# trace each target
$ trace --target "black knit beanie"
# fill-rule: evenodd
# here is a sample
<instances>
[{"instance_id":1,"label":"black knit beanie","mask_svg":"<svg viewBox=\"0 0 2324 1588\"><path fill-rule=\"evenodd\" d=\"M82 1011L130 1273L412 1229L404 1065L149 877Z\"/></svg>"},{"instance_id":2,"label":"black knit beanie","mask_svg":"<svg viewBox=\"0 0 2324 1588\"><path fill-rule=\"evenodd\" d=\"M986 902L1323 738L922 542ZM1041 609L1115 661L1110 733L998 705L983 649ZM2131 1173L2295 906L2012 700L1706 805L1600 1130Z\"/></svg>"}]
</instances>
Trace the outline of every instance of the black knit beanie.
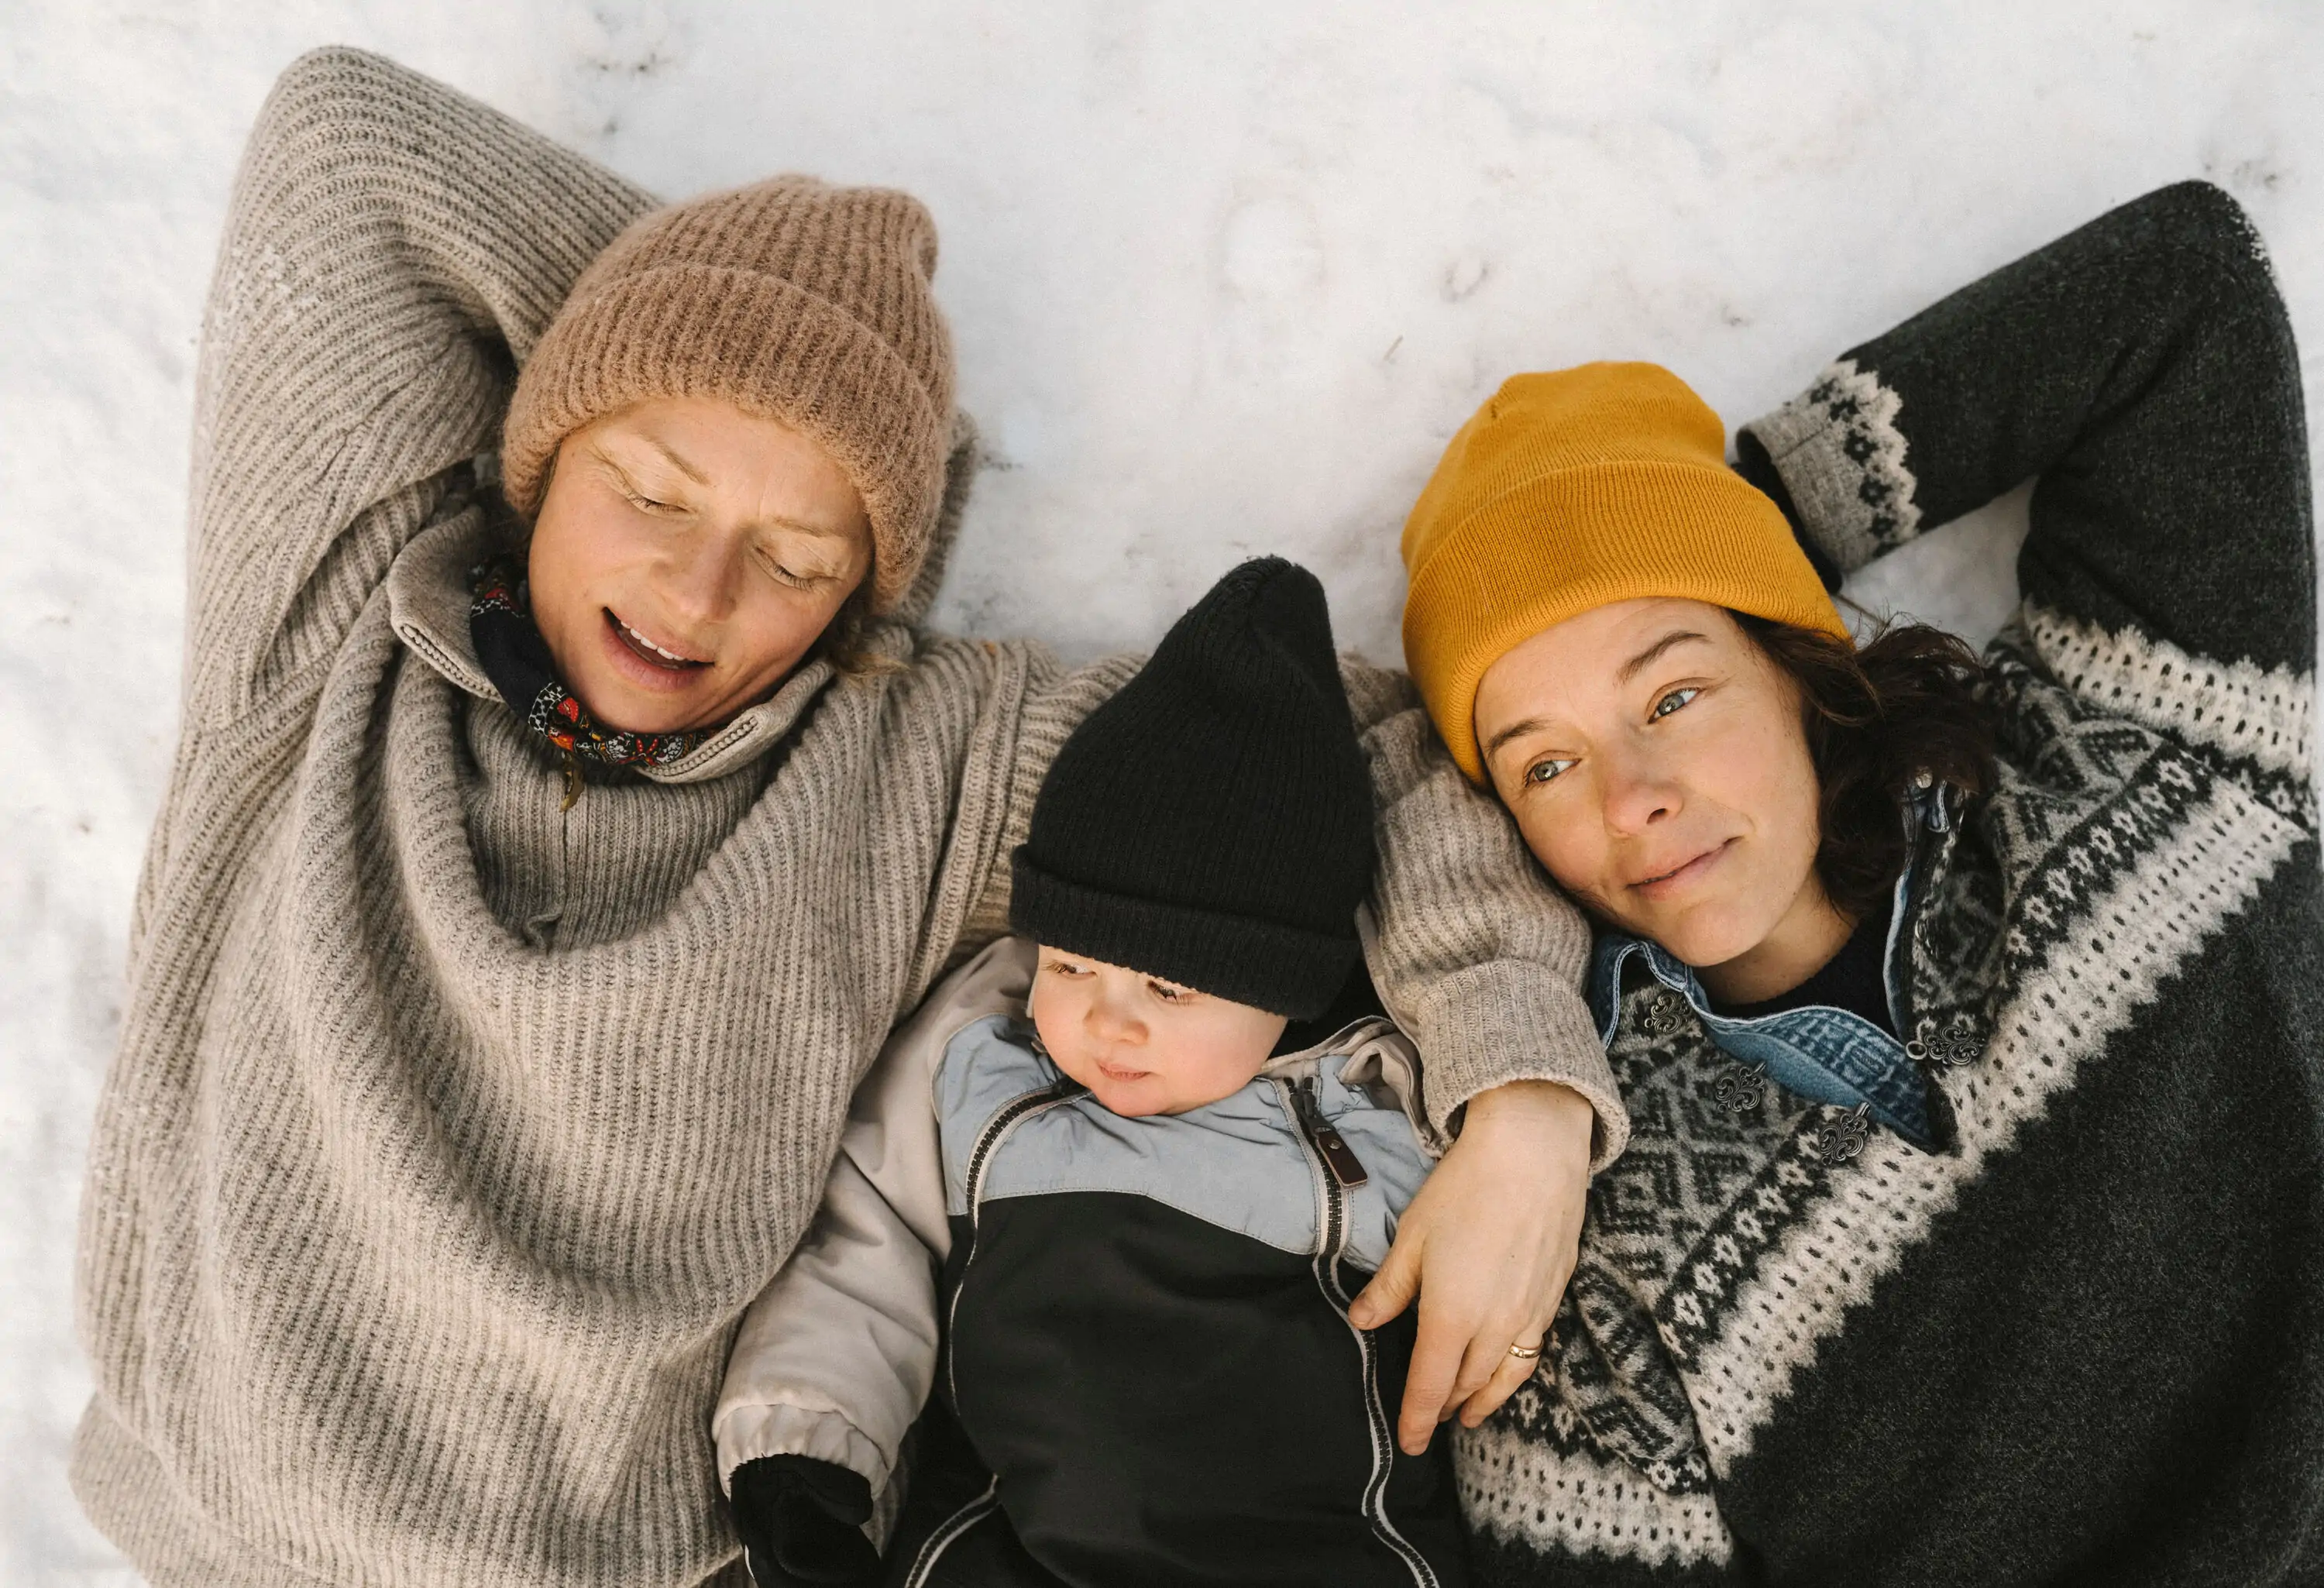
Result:
<instances>
[{"instance_id":1,"label":"black knit beanie","mask_svg":"<svg viewBox=\"0 0 2324 1588\"><path fill-rule=\"evenodd\" d=\"M1360 951L1353 918L1369 888L1373 861L1370 784L1335 658L1325 596L1312 573L1271 557L1235 568L1171 628L1139 674L1084 722L1063 746L1035 803L1028 841L1014 853L1012 928L1041 943L1298 1020L1319 1014L1343 984Z\"/></svg>"}]
</instances>

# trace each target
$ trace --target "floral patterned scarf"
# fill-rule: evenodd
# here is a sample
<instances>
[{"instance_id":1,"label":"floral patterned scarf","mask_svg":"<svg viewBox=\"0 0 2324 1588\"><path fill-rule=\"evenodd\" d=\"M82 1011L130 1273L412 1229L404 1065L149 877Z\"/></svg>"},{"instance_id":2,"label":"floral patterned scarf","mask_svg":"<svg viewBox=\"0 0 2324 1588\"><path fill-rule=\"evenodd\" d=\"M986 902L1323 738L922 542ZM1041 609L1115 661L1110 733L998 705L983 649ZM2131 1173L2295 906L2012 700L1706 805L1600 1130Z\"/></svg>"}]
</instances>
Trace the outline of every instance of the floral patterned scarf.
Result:
<instances>
[{"instance_id":1,"label":"floral patterned scarf","mask_svg":"<svg viewBox=\"0 0 2324 1588\"><path fill-rule=\"evenodd\" d=\"M581 784L578 761L585 759L616 767L665 766L683 758L708 738L707 729L649 734L608 728L599 725L556 676L553 660L530 611L529 590L521 557L504 553L478 565L471 573L470 635L479 663L505 702L535 732L542 735L567 758L567 809L576 800Z\"/></svg>"}]
</instances>

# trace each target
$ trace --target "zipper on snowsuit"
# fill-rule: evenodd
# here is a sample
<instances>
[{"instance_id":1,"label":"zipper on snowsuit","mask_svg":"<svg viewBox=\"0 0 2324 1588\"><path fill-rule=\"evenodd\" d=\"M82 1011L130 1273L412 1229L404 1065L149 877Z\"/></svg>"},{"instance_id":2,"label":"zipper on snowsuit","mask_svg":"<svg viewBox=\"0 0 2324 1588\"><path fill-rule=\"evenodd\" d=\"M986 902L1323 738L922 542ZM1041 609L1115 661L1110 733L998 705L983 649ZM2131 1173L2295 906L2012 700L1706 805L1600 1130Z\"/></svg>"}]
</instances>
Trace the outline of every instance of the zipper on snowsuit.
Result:
<instances>
[{"instance_id":1,"label":"zipper on snowsuit","mask_svg":"<svg viewBox=\"0 0 2324 1588\"><path fill-rule=\"evenodd\" d=\"M1275 1081L1310 1159L1318 1196L1317 1241L1311 1269L1324 1298L1345 1321L1351 1300L1340 1281L1338 1269L1345 1254L1350 1222L1349 1194L1369 1177L1354 1150L1322 1114L1314 1076L1292 1081ZM1396 1451L1379 1397L1377 1348L1370 1334L1349 1323L1361 1362L1361 1392L1372 1455L1372 1468L1361 1498L1361 1510L1379 1538L1404 1562L1418 1588L1440 1588L1439 1579L1420 1552L1397 1530L1386 1513L1385 1493Z\"/></svg>"},{"instance_id":2,"label":"zipper on snowsuit","mask_svg":"<svg viewBox=\"0 0 2324 1588\"><path fill-rule=\"evenodd\" d=\"M975 1256L984 1178L993 1158L1012 1130L1028 1118L1080 1096L1086 1089L1066 1077L1047 1087L1021 1095L1002 1107L983 1127L972 1149L964 1175L964 1195L970 1227L969 1246L946 1312L945 1371L947 1386L956 1407L958 1398L953 1347L959 1300ZM996 1474L984 1491L942 1521L924 1542L904 1579L903 1588L924 1588L945 1551L999 1505Z\"/></svg>"}]
</instances>

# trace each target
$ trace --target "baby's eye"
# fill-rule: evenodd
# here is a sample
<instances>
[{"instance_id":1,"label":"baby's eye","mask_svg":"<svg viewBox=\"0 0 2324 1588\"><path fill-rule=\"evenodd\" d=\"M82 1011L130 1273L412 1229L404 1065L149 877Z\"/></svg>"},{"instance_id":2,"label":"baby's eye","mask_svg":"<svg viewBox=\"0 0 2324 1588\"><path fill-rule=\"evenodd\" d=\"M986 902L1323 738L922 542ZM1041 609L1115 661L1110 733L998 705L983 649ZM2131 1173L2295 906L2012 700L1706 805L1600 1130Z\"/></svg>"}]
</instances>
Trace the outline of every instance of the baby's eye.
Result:
<instances>
[{"instance_id":1,"label":"baby's eye","mask_svg":"<svg viewBox=\"0 0 2324 1588\"><path fill-rule=\"evenodd\" d=\"M1176 987L1157 982L1149 981L1148 986L1157 998L1167 1003L1176 1003L1186 1002L1194 996L1191 991Z\"/></svg>"},{"instance_id":2,"label":"baby's eye","mask_svg":"<svg viewBox=\"0 0 2324 1588\"><path fill-rule=\"evenodd\" d=\"M1700 687L1684 687L1668 692L1657 701L1650 715L1650 720L1660 719L1682 708L1692 701L1700 692Z\"/></svg>"},{"instance_id":3,"label":"baby's eye","mask_svg":"<svg viewBox=\"0 0 2324 1588\"><path fill-rule=\"evenodd\" d=\"M1529 785L1541 785L1552 780L1570 768L1574 762L1569 759L1545 759L1528 767L1525 774L1525 781Z\"/></svg>"},{"instance_id":4,"label":"baby's eye","mask_svg":"<svg viewBox=\"0 0 2324 1588\"><path fill-rule=\"evenodd\" d=\"M1076 978L1089 974L1085 968L1074 963L1058 960L1050 960L1046 968L1055 974L1069 978Z\"/></svg>"}]
</instances>

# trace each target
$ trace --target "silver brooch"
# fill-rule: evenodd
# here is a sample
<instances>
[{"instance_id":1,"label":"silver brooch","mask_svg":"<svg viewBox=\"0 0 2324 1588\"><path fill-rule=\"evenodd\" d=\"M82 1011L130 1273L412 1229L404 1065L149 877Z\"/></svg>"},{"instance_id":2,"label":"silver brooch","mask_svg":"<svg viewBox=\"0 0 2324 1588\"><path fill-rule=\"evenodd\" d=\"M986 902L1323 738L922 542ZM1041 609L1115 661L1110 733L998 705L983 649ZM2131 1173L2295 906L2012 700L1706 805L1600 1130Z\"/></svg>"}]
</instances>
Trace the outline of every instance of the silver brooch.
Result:
<instances>
[{"instance_id":1,"label":"silver brooch","mask_svg":"<svg viewBox=\"0 0 2324 1588\"><path fill-rule=\"evenodd\" d=\"M1869 1131L1869 1103L1860 1103L1850 1113L1824 1125L1818 1132L1815 1140L1817 1152L1826 1168L1835 1168L1860 1155L1866 1144Z\"/></svg>"},{"instance_id":2,"label":"silver brooch","mask_svg":"<svg viewBox=\"0 0 2324 1588\"><path fill-rule=\"evenodd\" d=\"M1720 1107L1738 1117L1759 1107L1765 1098L1766 1074L1764 1064L1746 1066L1739 1061L1731 1061L1718 1076L1714 1084L1714 1099Z\"/></svg>"},{"instance_id":3,"label":"silver brooch","mask_svg":"<svg viewBox=\"0 0 2324 1588\"><path fill-rule=\"evenodd\" d=\"M1961 1022L1947 1032L1915 1039L1905 1045L1906 1054L1916 1063L1933 1063L1949 1071L1969 1065L1982 1056L1983 1048L1968 1025Z\"/></svg>"},{"instance_id":4,"label":"silver brooch","mask_svg":"<svg viewBox=\"0 0 2324 1588\"><path fill-rule=\"evenodd\" d=\"M1642 1029L1649 1036L1665 1038L1674 1035L1681 1029L1683 1022L1680 1014L1681 1000L1675 995L1666 992L1657 995L1650 1003L1642 1022Z\"/></svg>"}]
</instances>

